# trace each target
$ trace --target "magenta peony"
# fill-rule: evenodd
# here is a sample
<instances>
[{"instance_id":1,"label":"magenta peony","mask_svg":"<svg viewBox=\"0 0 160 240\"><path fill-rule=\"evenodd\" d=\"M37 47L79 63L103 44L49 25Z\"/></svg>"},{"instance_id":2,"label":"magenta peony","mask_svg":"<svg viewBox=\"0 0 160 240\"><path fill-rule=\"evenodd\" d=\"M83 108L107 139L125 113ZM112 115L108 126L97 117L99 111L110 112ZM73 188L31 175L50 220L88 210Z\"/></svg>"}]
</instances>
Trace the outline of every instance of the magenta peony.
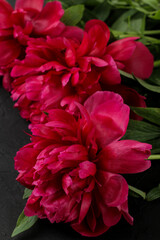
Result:
<instances>
[{"instance_id":1,"label":"magenta peony","mask_svg":"<svg viewBox=\"0 0 160 240\"><path fill-rule=\"evenodd\" d=\"M28 40L36 38L49 36L53 37L58 36L61 34L65 36L70 36L80 38L82 38L83 31L77 27L68 27L59 20L63 16L64 10L63 10L60 2L56 1L47 3L43 8L44 0L16 0L15 9L12 8L8 2L4 0L0 0L0 16L1 20L0 25L0 74L4 76L3 84L6 89L10 91L11 90L11 86L10 71L13 66L13 61L18 58L22 60L25 56L25 48L27 45Z\"/></svg>"},{"instance_id":2,"label":"magenta peony","mask_svg":"<svg viewBox=\"0 0 160 240\"><path fill-rule=\"evenodd\" d=\"M79 110L79 117L77 118L62 109L56 109L49 111L41 124L31 124L32 142L20 149L15 158L15 167L19 172L17 180L25 186L33 190L31 195L28 200L24 211L27 216L31 216L36 215L40 218L47 218L52 222L69 222L74 229L81 234L87 236L97 236L105 232L112 226L118 223L122 215L131 225L133 220L128 211L128 186L126 180L119 174L136 173L146 170L150 167L150 161L147 160L150 154L151 145L131 140L119 140L125 134L129 118L129 107L124 104L120 95L108 91L100 92L95 93L86 100L83 106L78 103L75 104Z\"/></svg>"},{"instance_id":3,"label":"magenta peony","mask_svg":"<svg viewBox=\"0 0 160 240\"><path fill-rule=\"evenodd\" d=\"M114 42L107 46L110 37L110 33L109 29L105 23L99 20L91 20L86 23L85 30L83 34L83 39L80 30L77 36L75 29L67 29L58 37L43 39L38 39L29 41L26 51L26 56L24 60L20 61L16 61L11 73L12 77L14 78L12 96L13 100L18 100L15 105L21 112L22 117L35 122L41 119L42 112L54 108L63 108L72 113L75 113L75 108L72 103L75 101L82 103L92 94L97 91L102 89L102 85L108 86L120 84L121 80L120 74L118 68L144 78L148 77L151 73L153 68L153 57L147 48L141 43L133 41L138 38L128 38ZM138 67L135 66L138 60ZM145 59L142 57L145 55Z\"/></svg>"}]
</instances>

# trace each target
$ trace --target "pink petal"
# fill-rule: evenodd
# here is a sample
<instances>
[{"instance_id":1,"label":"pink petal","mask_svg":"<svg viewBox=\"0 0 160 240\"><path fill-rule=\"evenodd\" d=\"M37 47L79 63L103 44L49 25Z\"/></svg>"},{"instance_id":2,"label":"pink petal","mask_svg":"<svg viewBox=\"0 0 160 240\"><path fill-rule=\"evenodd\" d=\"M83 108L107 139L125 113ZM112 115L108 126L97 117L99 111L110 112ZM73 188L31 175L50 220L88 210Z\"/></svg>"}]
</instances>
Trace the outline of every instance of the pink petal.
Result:
<instances>
[{"instance_id":1,"label":"pink petal","mask_svg":"<svg viewBox=\"0 0 160 240\"><path fill-rule=\"evenodd\" d=\"M85 223L84 221L80 224L77 223L71 224L72 228L83 236L92 237L96 237L102 234L108 230L109 228L109 227L105 225L102 221L98 219L98 221L97 219L98 223L94 231L93 232L91 228L90 230L90 226Z\"/></svg>"},{"instance_id":2,"label":"pink petal","mask_svg":"<svg viewBox=\"0 0 160 240\"><path fill-rule=\"evenodd\" d=\"M133 225L133 217L129 214L128 209L128 201L124 202L126 203L123 203L121 207L122 213L127 222L131 225Z\"/></svg>"},{"instance_id":3,"label":"pink petal","mask_svg":"<svg viewBox=\"0 0 160 240\"><path fill-rule=\"evenodd\" d=\"M65 37L71 39L75 41L81 42L83 37L83 30L81 28L74 26L65 26L64 30L61 34L62 37Z\"/></svg>"},{"instance_id":4,"label":"pink petal","mask_svg":"<svg viewBox=\"0 0 160 240\"><path fill-rule=\"evenodd\" d=\"M126 181L121 175L117 174L113 174L108 172L98 170L97 180L100 185L99 184L98 189L100 196L98 197L102 200L99 202L103 202L104 206L104 209L106 206L110 207L118 207L128 199L128 185ZM108 211L111 209L106 208L106 211Z\"/></svg>"},{"instance_id":5,"label":"pink petal","mask_svg":"<svg viewBox=\"0 0 160 240\"><path fill-rule=\"evenodd\" d=\"M21 50L21 48L19 44L16 40L12 39L10 40L0 41L0 65L3 66L7 65L13 61L17 58L19 57Z\"/></svg>"},{"instance_id":6,"label":"pink petal","mask_svg":"<svg viewBox=\"0 0 160 240\"><path fill-rule=\"evenodd\" d=\"M66 62L69 67L75 66L76 58L75 52L74 48L67 48L65 54L65 58Z\"/></svg>"},{"instance_id":7,"label":"pink petal","mask_svg":"<svg viewBox=\"0 0 160 240\"><path fill-rule=\"evenodd\" d=\"M38 11L41 11L43 7L44 1L45 0L16 0L15 9L34 9Z\"/></svg>"},{"instance_id":8,"label":"pink petal","mask_svg":"<svg viewBox=\"0 0 160 240\"><path fill-rule=\"evenodd\" d=\"M33 23L34 27L36 33L44 33L53 27L56 27L59 23L60 18L63 16L64 10L63 10L60 2L56 1L52 2L47 3L39 15L35 20Z\"/></svg>"},{"instance_id":9,"label":"pink petal","mask_svg":"<svg viewBox=\"0 0 160 240\"><path fill-rule=\"evenodd\" d=\"M96 130L96 137L100 146L103 147L108 144L117 139L119 139L125 134L127 127L129 119L129 108L127 105L123 104L123 100L119 95L112 92L103 91L105 92L103 92L99 91L94 94L88 98L84 104L84 106L88 112Z\"/></svg>"},{"instance_id":10,"label":"pink petal","mask_svg":"<svg viewBox=\"0 0 160 240\"><path fill-rule=\"evenodd\" d=\"M89 161L85 161L79 164L80 169L79 172L79 177L82 179L84 179L90 176L94 176L96 172L96 165L93 163Z\"/></svg>"},{"instance_id":11,"label":"pink petal","mask_svg":"<svg viewBox=\"0 0 160 240\"><path fill-rule=\"evenodd\" d=\"M85 31L88 32L89 32L89 30L93 27L97 25L102 28L105 35L106 41L106 45L109 40L110 36L110 31L108 27L103 21L95 19L92 20L88 21L85 26ZM99 36L100 38L103 36Z\"/></svg>"},{"instance_id":12,"label":"pink petal","mask_svg":"<svg viewBox=\"0 0 160 240\"><path fill-rule=\"evenodd\" d=\"M1 0L0 3L0 28L3 29L11 28L13 26L10 16L13 10L13 9L10 4L6 1L5 0Z\"/></svg>"},{"instance_id":13,"label":"pink petal","mask_svg":"<svg viewBox=\"0 0 160 240\"><path fill-rule=\"evenodd\" d=\"M100 204L100 207L102 214L104 224L109 227L113 226L119 222L121 218L121 214L122 215L120 211L117 208L113 207L109 207L105 205L101 204L103 205Z\"/></svg>"},{"instance_id":14,"label":"pink petal","mask_svg":"<svg viewBox=\"0 0 160 240\"><path fill-rule=\"evenodd\" d=\"M136 42L134 40L138 39L140 37L129 37L127 38L126 38L119 40L116 41L107 46L107 48L106 53L112 56L114 60L119 61L124 61L130 59L130 58L135 50L136 48Z\"/></svg>"},{"instance_id":15,"label":"pink petal","mask_svg":"<svg viewBox=\"0 0 160 240\"><path fill-rule=\"evenodd\" d=\"M68 190L68 189L72 184L72 179L69 175L65 174L62 179L62 185L63 189L68 196L69 191Z\"/></svg>"},{"instance_id":16,"label":"pink petal","mask_svg":"<svg viewBox=\"0 0 160 240\"><path fill-rule=\"evenodd\" d=\"M62 81L62 85L63 87L66 86L70 79L71 75L71 73L67 73L62 76L62 80L60 81Z\"/></svg>"},{"instance_id":17,"label":"pink petal","mask_svg":"<svg viewBox=\"0 0 160 240\"><path fill-rule=\"evenodd\" d=\"M91 205L92 198L91 193L83 193L83 197L82 199L80 211L79 218L79 223L81 223L87 214L88 211Z\"/></svg>"},{"instance_id":18,"label":"pink petal","mask_svg":"<svg viewBox=\"0 0 160 240\"><path fill-rule=\"evenodd\" d=\"M36 150L31 147L30 148L30 144L27 145L25 145L25 147L20 149L17 153L14 159L15 161L15 166L16 170L20 171L24 171L29 169L33 167L35 165L37 154L40 152Z\"/></svg>"},{"instance_id":19,"label":"pink petal","mask_svg":"<svg viewBox=\"0 0 160 240\"><path fill-rule=\"evenodd\" d=\"M107 86L103 86L103 90L107 89L108 90L113 91L121 95L124 100L124 101L127 105L137 107L141 107L145 108L146 106L145 99L146 99L145 97L140 95L137 91L132 88L126 87L128 86L117 84L119 85ZM144 119L136 114L131 110L130 114L130 118L136 120L141 120Z\"/></svg>"},{"instance_id":20,"label":"pink petal","mask_svg":"<svg viewBox=\"0 0 160 240\"><path fill-rule=\"evenodd\" d=\"M153 60L154 62L153 56L150 52L147 47L140 42L135 42L136 44L136 48L133 54L130 59L128 59L125 63L124 61L125 67L123 70L127 72L132 73L137 77L142 78L142 79L149 78L153 70Z\"/></svg>"},{"instance_id":21,"label":"pink petal","mask_svg":"<svg viewBox=\"0 0 160 240\"><path fill-rule=\"evenodd\" d=\"M60 153L58 157L59 161L66 161L68 160L73 162L74 161L87 161L88 159L88 153L85 148L81 145L76 144L74 145L69 146L66 150Z\"/></svg>"},{"instance_id":22,"label":"pink petal","mask_svg":"<svg viewBox=\"0 0 160 240\"><path fill-rule=\"evenodd\" d=\"M132 140L124 140L120 141L114 142L107 146L100 152L99 157L99 167L103 170L104 170L117 173L136 173L144 171L150 167L151 166L151 162L147 160L151 153L150 150L153 147L149 144L143 143Z\"/></svg>"},{"instance_id":23,"label":"pink petal","mask_svg":"<svg viewBox=\"0 0 160 240\"><path fill-rule=\"evenodd\" d=\"M89 38L87 33L85 31L83 37L83 38L80 45L79 46L77 50L77 53L78 57L86 55L90 48L89 42Z\"/></svg>"},{"instance_id":24,"label":"pink petal","mask_svg":"<svg viewBox=\"0 0 160 240\"><path fill-rule=\"evenodd\" d=\"M106 55L104 58L104 59L108 64L108 65L102 73L101 82L108 85L113 85L121 83L121 77L116 64L114 60L110 55Z\"/></svg>"},{"instance_id":25,"label":"pink petal","mask_svg":"<svg viewBox=\"0 0 160 240\"><path fill-rule=\"evenodd\" d=\"M40 99L40 95L41 89L43 86L43 80L44 82L43 76L39 75L40 76L36 76L27 78L25 86L26 94L27 98L30 100L34 101L38 101Z\"/></svg>"}]
</instances>

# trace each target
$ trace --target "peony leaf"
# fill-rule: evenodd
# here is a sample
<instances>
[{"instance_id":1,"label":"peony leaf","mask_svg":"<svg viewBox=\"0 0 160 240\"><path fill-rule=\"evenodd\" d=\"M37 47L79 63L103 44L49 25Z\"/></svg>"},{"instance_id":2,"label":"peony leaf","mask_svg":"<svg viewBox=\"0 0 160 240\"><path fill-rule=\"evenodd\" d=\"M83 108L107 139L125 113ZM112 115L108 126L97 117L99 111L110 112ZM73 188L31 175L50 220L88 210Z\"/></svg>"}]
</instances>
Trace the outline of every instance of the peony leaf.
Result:
<instances>
[{"instance_id":1,"label":"peony leaf","mask_svg":"<svg viewBox=\"0 0 160 240\"><path fill-rule=\"evenodd\" d=\"M134 75L127 73L121 70L119 70L120 74L125 77L135 80L136 80L145 88L151 91L155 92L160 93L160 86L152 85L146 82L148 81L144 80L143 80L134 76Z\"/></svg>"},{"instance_id":2,"label":"peony leaf","mask_svg":"<svg viewBox=\"0 0 160 240\"><path fill-rule=\"evenodd\" d=\"M146 197L147 201L152 201L157 199L160 198L160 185L159 183L158 187L153 188L151 191L149 191Z\"/></svg>"},{"instance_id":3,"label":"peony leaf","mask_svg":"<svg viewBox=\"0 0 160 240\"><path fill-rule=\"evenodd\" d=\"M141 198L146 199L146 193L139 189L132 186L128 185L129 189L129 193L131 196L138 197L143 197Z\"/></svg>"},{"instance_id":4,"label":"peony leaf","mask_svg":"<svg viewBox=\"0 0 160 240\"><path fill-rule=\"evenodd\" d=\"M136 112L135 113L149 121L158 125L160 125L160 108L147 108L135 107L131 107L132 111Z\"/></svg>"},{"instance_id":5,"label":"peony leaf","mask_svg":"<svg viewBox=\"0 0 160 240\"><path fill-rule=\"evenodd\" d=\"M102 2L104 3L99 4L94 8L92 12L95 14L96 18L101 19L99 20L105 21L108 17L110 13L111 9L111 8L108 3L107 1Z\"/></svg>"},{"instance_id":6,"label":"peony leaf","mask_svg":"<svg viewBox=\"0 0 160 240\"><path fill-rule=\"evenodd\" d=\"M67 25L71 25L73 26L79 23L81 20L83 16L84 9L84 5L74 5L76 6L72 6L66 9L64 14L62 18L61 17L61 21Z\"/></svg>"},{"instance_id":7,"label":"peony leaf","mask_svg":"<svg viewBox=\"0 0 160 240\"><path fill-rule=\"evenodd\" d=\"M12 237L14 237L19 234L27 230L33 226L38 219L38 217L36 216L29 217L25 216L24 212L23 210L19 217L17 221L16 227L15 228L11 236Z\"/></svg>"},{"instance_id":8,"label":"peony leaf","mask_svg":"<svg viewBox=\"0 0 160 240\"><path fill-rule=\"evenodd\" d=\"M25 199L29 197L31 195L32 191L31 189L25 188L24 192L23 199Z\"/></svg>"},{"instance_id":9,"label":"peony leaf","mask_svg":"<svg viewBox=\"0 0 160 240\"><path fill-rule=\"evenodd\" d=\"M139 78L136 78L134 75L134 77L142 86L151 91L155 92L160 93L160 86L152 85L148 83L147 83L146 79L145 81Z\"/></svg>"},{"instance_id":10,"label":"peony leaf","mask_svg":"<svg viewBox=\"0 0 160 240\"><path fill-rule=\"evenodd\" d=\"M149 17L156 20L160 20L160 10L157 11L153 14L149 15Z\"/></svg>"},{"instance_id":11,"label":"peony leaf","mask_svg":"<svg viewBox=\"0 0 160 240\"><path fill-rule=\"evenodd\" d=\"M160 129L159 127L149 123L143 121L131 120L130 119L128 126L125 136L124 135L123 139L130 139L139 141L146 142L156 139L160 138Z\"/></svg>"},{"instance_id":12,"label":"peony leaf","mask_svg":"<svg viewBox=\"0 0 160 240\"><path fill-rule=\"evenodd\" d=\"M144 122L145 121L130 120L129 123L125 136L122 138L123 140L128 139L134 140L142 142L144 142L148 143L152 145L152 154L159 154L160 152L160 127L157 126L150 123Z\"/></svg>"}]
</instances>

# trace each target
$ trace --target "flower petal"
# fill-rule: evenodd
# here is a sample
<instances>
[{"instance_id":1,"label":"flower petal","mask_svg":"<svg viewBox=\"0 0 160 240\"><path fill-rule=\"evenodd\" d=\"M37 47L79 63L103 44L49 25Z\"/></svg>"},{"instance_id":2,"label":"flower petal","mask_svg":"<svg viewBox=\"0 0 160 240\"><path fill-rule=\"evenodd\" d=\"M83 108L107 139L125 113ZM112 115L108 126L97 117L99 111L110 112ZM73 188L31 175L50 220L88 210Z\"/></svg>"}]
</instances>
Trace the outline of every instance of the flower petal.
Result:
<instances>
[{"instance_id":1,"label":"flower petal","mask_svg":"<svg viewBox=\"0 0 160 240\"><path fill-rule=\"evenodd\" d=\"M144 171L150 167L152 163L148 160L147 160L151 153L150 150L153 147L149 144L143 143L137 141L131 140L121 140L123 141L118 141L114 142L107 146L100 152L99 157L99 167L100 169L112 172L125 174L126 173L136 173Z\"/></svg>"},{"instance_id":2,"label":"flower petal","mask_svg":"<svg viewBox=\"0 0 160 240\"><path fill-rule=\"evenodd\" d=\"M44 1L45 0L16 0L15 9L34 9L38 11L41 11L43 7Z\"/></svg>"},{"instance_id":3,"label":"flower petal","mask_svg":"<svg viewBox=\"0 0 160 240\"><path fill-rule=\"evenodd\" d=\"M47 3L39 15L35 20L33 23L34 27L36 33L44 33L53 27L56 27L59 23L60 18L63 16L64 11L60 2L56 1L52 2Z\"/></svg>"},{"instance_id":4,"label":"flower petal","mask_svg":"<svg viewBox=\"0 0 160 240\"><path fill-rule=\"evenodd\" d=\"M97 219L98 222L94 231L92 231L92 228L91 230L89 224L87 225L84 220L81 224L76 223L72 224L71 225L72 228L83 236L92 237L96 237L102 234L108 230L110 228L104 224L101 219Z\"/></svg>"},{"instance_id":5,"label":"flower petal","mask_svg":"<svg viewBox=\"0 0 160 240\"><path fill-rule=\"evenodd\" d=\"M131 57L136 48L136 42L133 40L139 39L139 37L130 37L126 38L123 39L119 40L118 40L108 45L107 48L106 53L112 56L114 60L118 61L122 61L127 60Z\"/></svg>"},{"instance_id":6,"label":"flower petal","mask_svg":"<svg viewBox=\"0 0 160 240\"><path fill-rule=\"evenodd\" d=\"M85 31L88 32L89 32L90 29L96 25L97 25L102 28L105 35L106 41L106 45L109 40L110 36L110 31L108 27L103 21L95 19L91 19L93 20L88 21L85 26ZM100 39L102 36L99 36Z\"/></svg>"},{"instance_id":7,"label":"flower petal","mask_svg":"<svg viewBox=\"0 0 160 240\"><path fill-rule=\"evenodd\" d=\"M104 203L105 206L112 207L117 207L127 201L128 197L128 185L126 181L122 176L118 174L113 174L108 172L102 171L104 170L99 170L97 175L97 180L99 184L98 189L100 196L99 195L100 203L102 202L102 206ZM110 211L108 210L106 209L106 211Z\"/></svg>"},{"instance_id":8,"label":"flower petal","mask_svg":"<svg viewBox=\"0 0 160 240\"><path fill-rule=\"evenodd\" d=\"M102 73L101 83L107 84L108 85L112 85L121 83L121 77L117 67L116 63L113 58L109 55L106 55L104 58L104 59L108 64L108 65Z\"/></svg>"},{"instance_id":9,"label":"flower petal","mask_svg":"<svg viewBox=\"0 0 160 240\"><path fill-rule=\"evenodd\" d=\"M147 47L140 42L135 42L136 44L136 48L133 54L130 59L125 62L124 61L125 67L123 70L127 72L132 73L137 77L144 79L149 78L153 70L153 60L154 62L153 56L150 52Z\"/></svg>"},{"instance_id":10,"label":"flower petal","mask_svg":"<svg viewBox=\"0 0 160 240\"><path fill-rule=\"evenodd\" d=\"M84 193L83 196L81 204L80 212L79 217L79 223L81 223L85 217L90 207L92 198L91 193Z\"/></svg>"},{"instance_id":11,"label":"flower petal","mask_svg":"<svg viewBox=\"0 0 160 240\"><path fill-rule=\"evenodd\" d=\"M10 40L0 41L0 65L3 66L7 65L17 58L19 56L21 49L20 45L19 44L16 40L12 39Z\"/></svg>"},{"instance_id":12,"label":"flower petal","mask_svg":"<svg viewBox=\"0 0 160 240\"><path fill-rule=\"evenodd\" d=\"M96 138L100 147L103 147L108 144L117 139L119 139L125 134L129 119L129 107L123 103L123 99L119 95L112 92L108 92L106 91L102 92L98 91L87 99L84 105L90 115L91 120L93 123L96 130Z\"/></svg>"},{"instance_id":13,"label":"flower petal","mask_svg":"<svg viewBox=\"0 0 160 240\"><path fill-rule=\"evenodd\" d=\"M10 16L13 10L13 9L10 4L6 1L1 0L0 3L0 28L3 29L11 28L13 26Z\"/></svg>"}]
</instances>

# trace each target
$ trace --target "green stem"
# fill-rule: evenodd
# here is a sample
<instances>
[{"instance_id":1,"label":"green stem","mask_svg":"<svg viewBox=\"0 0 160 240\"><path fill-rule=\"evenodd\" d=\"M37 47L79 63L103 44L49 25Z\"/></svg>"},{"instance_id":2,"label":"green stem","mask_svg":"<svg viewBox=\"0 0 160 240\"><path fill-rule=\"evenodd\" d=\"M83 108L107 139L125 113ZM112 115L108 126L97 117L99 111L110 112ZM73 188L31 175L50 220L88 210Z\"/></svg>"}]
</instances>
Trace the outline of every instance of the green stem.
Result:
<instances>
[{"instance_id":1,"label":"green stem","mask_svg":"<svg viewBox=\"0 0 160 240\"><path fill-rule=\"evenodd\" d=\"M139 189L130 185L127 186L129 186L129 190L137 195L143 197L141 198L146 199L146 193Z\"/></svg>"},{"instance_id":2,"label":"green stem","mask_svg":"<svg viewBox=\"0 0 160 240\"><path fill-rule=\"evenodd\" d=\"M143 34L147 35L151 35L160 34L160 30L147 30L143 32L145 33Z\"/></svg>"},{"instance_id":3,"label":"green stem","mask_svg":"<svg viewBox=\"0 0 160 240\"><path fill-rule=\"evenodd\" d=\"M151 156L147 159L150 160L160 160L160 154L156 154L154 155L149 155Z\"/></svg>"},{"instance_id":4,"label":"green stem","mask_svg":"<svg viewBox=\"0 0 160 240\"><path fill-rule=\"evenodd\" d=\"M154 67L160 67L160 60L156 60L158 61L154 61Z\"/></svg>"}]
</instances>

